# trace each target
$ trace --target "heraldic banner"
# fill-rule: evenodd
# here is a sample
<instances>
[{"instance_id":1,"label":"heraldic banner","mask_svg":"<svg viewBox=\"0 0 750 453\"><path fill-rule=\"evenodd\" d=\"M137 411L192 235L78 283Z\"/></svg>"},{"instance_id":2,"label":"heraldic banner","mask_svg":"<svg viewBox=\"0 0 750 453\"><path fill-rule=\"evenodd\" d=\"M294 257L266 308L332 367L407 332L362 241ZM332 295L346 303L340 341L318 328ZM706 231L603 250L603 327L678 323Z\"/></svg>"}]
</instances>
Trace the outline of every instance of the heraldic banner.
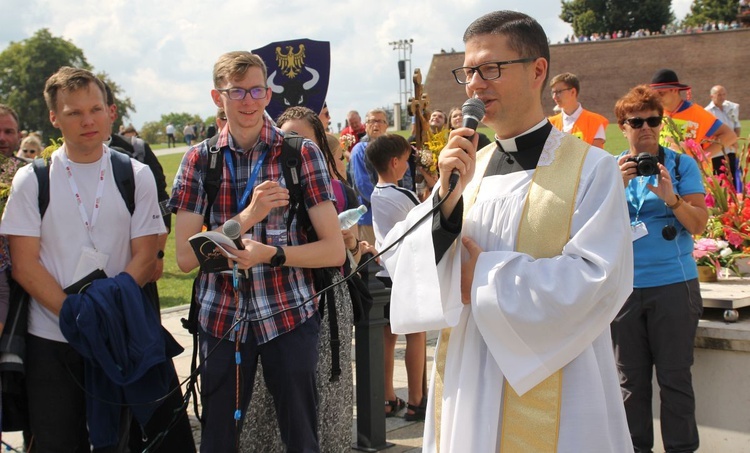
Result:
<instances>
[{"instance_id":1,"label":"heraldic banner","mask_svg":"<svg viewBox=\"0 0 750 453\"><path fill-rule=\"evenodd\" d=\"M268 72L267 84L272 90L272 98L266 110L274 120L289 107L296 106L301 106L309 108L317 114L321 111L325 101L329 84L330 64L330 43L326 41L316 41L308 39L298 39L289 41L275 42L251 51L261 57L267 66Z\"/></svg>"}]
</instances>

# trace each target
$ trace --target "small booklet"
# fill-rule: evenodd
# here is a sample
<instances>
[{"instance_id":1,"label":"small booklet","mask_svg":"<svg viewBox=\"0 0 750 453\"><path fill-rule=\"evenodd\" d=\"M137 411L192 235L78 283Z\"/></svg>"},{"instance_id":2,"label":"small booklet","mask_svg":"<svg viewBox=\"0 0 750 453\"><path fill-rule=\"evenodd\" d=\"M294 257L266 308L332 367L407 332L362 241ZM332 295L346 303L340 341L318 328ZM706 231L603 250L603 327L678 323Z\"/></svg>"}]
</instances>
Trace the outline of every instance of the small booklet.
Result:
<instances>
[{"instance_id":1,"label":"small booklet","mask_svg":"<svg viewBox=\"0 0 750 453\"><path fill-rule=\"evenodd\" d=\"M189 238L189 242L192 247L195 254L198 259L201 271L206 272L221 272L231 270L228 259L237 257L229 252L226 247L236 248L233 241L219 231L206 231L195 234Z\"/></svg>"},{"instance_id":2,"label":"small booklet","mask_svg":"<svg viewBox=\"0 0 750 453\"><path fill-rule=\"evenodd\" d=\"M69 295L82 293L94 280L105 278L108 278L105 272L101 269L96 269L77 281L68 286L63 289L64 292Z\"/></svg>"}]
</instances>

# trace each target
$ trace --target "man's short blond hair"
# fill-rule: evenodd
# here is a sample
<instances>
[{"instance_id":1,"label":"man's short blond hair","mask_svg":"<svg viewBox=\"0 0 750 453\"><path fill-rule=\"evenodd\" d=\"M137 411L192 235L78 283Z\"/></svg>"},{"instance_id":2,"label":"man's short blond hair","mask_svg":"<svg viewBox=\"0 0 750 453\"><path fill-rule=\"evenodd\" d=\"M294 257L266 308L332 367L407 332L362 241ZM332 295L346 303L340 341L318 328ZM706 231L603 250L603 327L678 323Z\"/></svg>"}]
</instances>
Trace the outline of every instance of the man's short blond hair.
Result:
<instances>
[{"instance_id":1,"label":"man's short blond hair","mask_svg":"<svg viewBox=\"0 0 750 453\"><path fill-rule=\"evenodd\" d=\"M91 83L95 84L102 94L102 98L106 104L106 89L104 83L91 72L87 70L67 66L63 66L54 74L47 79L44 90L44 96L48 109L56 112L57 106L58 92L63 91L73 92L82 89L88 89Z\"/></svg>"},{"instance_id":2,"label":"man's short blond hair","mask_svg":"<svg viewBox=\"0 0 750 453\"><path fill-rule=\"evenodd\" d=\"M261 69L264 81L267 79L267 69L263 60L257 55L247 51L233 51L222 54L214 65L213 74L213 82L215 88L222 88L228 81L242 79L250 68L257 67Z\"/></svg>"}]
</instances>

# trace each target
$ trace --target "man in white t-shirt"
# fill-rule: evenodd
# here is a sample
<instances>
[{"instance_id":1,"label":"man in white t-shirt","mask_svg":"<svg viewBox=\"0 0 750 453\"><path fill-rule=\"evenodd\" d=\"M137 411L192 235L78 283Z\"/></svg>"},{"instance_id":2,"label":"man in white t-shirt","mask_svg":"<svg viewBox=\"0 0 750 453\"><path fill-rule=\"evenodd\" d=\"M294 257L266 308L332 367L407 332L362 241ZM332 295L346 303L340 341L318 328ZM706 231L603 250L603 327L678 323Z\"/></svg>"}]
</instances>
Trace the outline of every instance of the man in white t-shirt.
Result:
<instances>
[{"instance_id":1,"label":"man in white t-shirt","mask_svg":"<svg viewBox=\"0 0 750 453\"><path fill-rule=\"evenodd\" d=\"M173 124L172 123L168 123L165 130L167 136L168 144L168 148L172 147L176 147L175 132L175 128Z\"/></svg>"},{"instance_id":2,"label":"man in white t-shirt","mask_svg":"<svg viewBox=\"0 0 750 453\"><path fill-rule=\"evenodd\" d=\"M154 273L157 257L157 235L165 231L158 205L153 175L148 167L131 159L135 186L135 208L131 216L112 175L111 150L102 143L110 134L111 126L104 85L96 76L86 70L64 67L47 80L44 92L52 124L61 131L65 144L52 154L49 171L49 204L42 218L39 207L37 178L31 165L19 170L13 180L11 192L1 223L0 233L9 236L14 279L30 294L26 362L26 378L31 429L35 451L88 451L89 439L86 418L86 399L81 384L84 377L83 357L68 344L59 327L59 315L66 297L63 289L98 267L111 277L125 271L142 287ZM121 443L127 446L126 426L120 425Z\"/></svg>"},{"instance_id":3,"label":"man in white t-shirt","mask_svg":"<svg viewBox=\"0 0 750 453\"><path fill-rule=\"evenodd\" d=\"M739 138L741 135L741 124L739 118L739 104L727 100L727 92L725 88L719 84L711 88L710 92L711 102L703 108L710 113L724 124L733 130ZM724 163L724 153L726 153L729 160L730 168L730 172L736 179L737 161L735 153L737 149L737 143L727 147L721 148L713 153L711 157L713 166L716 172Z\"/></svg>"}]
</instances>

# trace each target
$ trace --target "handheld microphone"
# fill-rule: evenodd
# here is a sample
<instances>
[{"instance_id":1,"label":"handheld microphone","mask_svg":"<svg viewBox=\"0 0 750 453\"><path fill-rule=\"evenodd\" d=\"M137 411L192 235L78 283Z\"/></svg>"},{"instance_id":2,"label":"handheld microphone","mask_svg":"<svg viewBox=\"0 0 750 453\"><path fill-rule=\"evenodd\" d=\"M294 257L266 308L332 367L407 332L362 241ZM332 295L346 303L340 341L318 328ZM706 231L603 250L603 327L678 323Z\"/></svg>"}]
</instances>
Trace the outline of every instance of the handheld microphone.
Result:
<instances>
[{"instance_id":1,"label":"handheld microphone","mask_svg":"<svg viewBox=\"0 0 750 453\"><path fill-rule=\"evenodd\" d=\"M471 98L466 100L462 106L463 126L476 130L479 123L485 114L485 105L479 98ZM460 176L458 170L454 169L449 179L449 191L453 192ZM473 135L469 137L466 137L470 140L473 139Z\"/></svg>"},{"instance_id":2,"label":"handheld microphone","mask_svg":"<svg viewBox=\"0 0 750 453\"><path fill-rule=\"evenodd\" d=\"M222 228L223 234L233 241L235 247L239 250L244 250L244 245L241 239L241 225L237 221L230 219L225 222Z\"/></svg>"},{"instance_id":3,"label":"handheld microphone","mask_svg":"<svg viewBox=\"0 0 750 453\"><path fill-rule=\"evenodd\" d=\"M225 222L222 228L222 233L228 238L233 241L236 249L244 251L245 247L241 239L241 227L240 223L232 219ZM245 268L244 273L246 277L249 277L248 270Z\"/></svg>"}]
</instances>

